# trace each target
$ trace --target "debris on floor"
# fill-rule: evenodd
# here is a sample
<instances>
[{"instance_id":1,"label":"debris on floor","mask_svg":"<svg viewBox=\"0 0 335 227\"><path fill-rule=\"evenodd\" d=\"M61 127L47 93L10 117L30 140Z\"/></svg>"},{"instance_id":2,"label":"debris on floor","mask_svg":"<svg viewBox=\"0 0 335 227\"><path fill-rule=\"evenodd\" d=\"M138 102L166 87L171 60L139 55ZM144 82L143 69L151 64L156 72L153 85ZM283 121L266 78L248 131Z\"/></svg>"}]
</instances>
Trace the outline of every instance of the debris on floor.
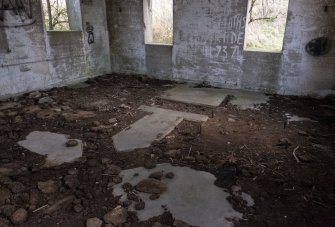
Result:
<instances>
[{"instance_id":1,"label":"debris on floor","mask_svg":"<svg viewBox=\"0 0 335 227\"><path fill-rule=\"evenodd\" d=\"M77 89L61 88L35 92L0 101L0 226L52 226L56 223L60 226L97 227L118 225L122 226L169 227L205 226L222 221L228 226L331 226L335 223L334 208L335 201L334 188L335 177L334 160L335 156L334 109L322 107L333 103L326 99L319 99L274 95L266 102L245 110L233 104L239 96L229 91L226 95L220 96L221 105L214 107L200 104L196 105L159 98L163 93L175 85L174 83L148 79L144 82L135 76L117 75L107 75L93 79L89 87ZM168 116L172 119L184 118L168 135L153 133L147 147L127 152L117 152L112 137L139 121L147 116ZM153 128L149 121L144 127L126 142L132 144L133 137L141 141L146 131ZM302 121L288 121L285 113L310 119L318 122ZM42 168L49 163L48 158L53 163L50 167ZM157 122L165 119L156 117Z\"/></svg>"}]
</instances>

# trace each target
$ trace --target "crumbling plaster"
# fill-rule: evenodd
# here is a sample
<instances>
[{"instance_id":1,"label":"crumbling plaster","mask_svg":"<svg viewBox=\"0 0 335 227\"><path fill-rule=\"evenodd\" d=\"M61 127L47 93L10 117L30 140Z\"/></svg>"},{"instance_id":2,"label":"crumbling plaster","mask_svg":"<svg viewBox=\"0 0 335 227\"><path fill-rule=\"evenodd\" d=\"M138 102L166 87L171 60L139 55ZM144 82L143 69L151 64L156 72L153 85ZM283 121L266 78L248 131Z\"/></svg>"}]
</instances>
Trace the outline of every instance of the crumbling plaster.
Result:
<instances>
[{"instance_id":1,"label":"crumbling plaster","mask_svg":"<svg viewBox=\"0 0 335 227\"><path fill-rule=\"evenodd\" d=\"M290 0L288 18L283 50L281 53L247 51L243 50L248 0L174 0L174 38L172 47L144 44L144 32L146 27L142 0L115 0L107 2L107 11L108 27L111 34L110 39L112 72L131 74L145 74L156 78L199 83L206 82L214 86L295 95L306 95L325 90L333 90L335 86L335 43L333 42L331 52L321 57L314 57L307 54L304 47L310 40L322 36L334 38L335 30L335 2L328 0ZM324 11L325 5L329 6L328 11Z\"/></svg>"},{"instance_id":2,"label":"crumbling plaster","mask_svg":"<svg viewBox=\"0 0 335 227\"><path fill-rule=\"evenodd\" d=\"M0 96L2 98L34 90L51 88L57 86L62 86L84 80L90 77L104 74L110 72L110 64L108 35L106 19L105 0L81 0L82 23L83 31L53 31L48 32L44 27L40 1L33 1L33 19L35 22L30 25L16 27L12 26L0 28L5 35L0 37L0 43L7 42L9 51L0 51ZM86 22L88 22L94 27L95 43L89 45L87 42L87 34L85 30ZM12 11L6 11L6 24L18 19Z\"/></svg>"}]
</instances>

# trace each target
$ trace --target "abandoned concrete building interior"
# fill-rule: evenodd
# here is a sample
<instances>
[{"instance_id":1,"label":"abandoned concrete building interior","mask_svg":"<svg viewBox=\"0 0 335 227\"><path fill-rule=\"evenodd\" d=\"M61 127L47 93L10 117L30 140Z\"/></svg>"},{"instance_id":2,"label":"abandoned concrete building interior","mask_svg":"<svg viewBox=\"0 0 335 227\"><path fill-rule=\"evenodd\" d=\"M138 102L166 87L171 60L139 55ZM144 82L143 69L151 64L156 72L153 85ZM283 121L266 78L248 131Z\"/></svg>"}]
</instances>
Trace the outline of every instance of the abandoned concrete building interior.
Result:
<instances>
[{"instance_id":1,"label":"abandoned concrete building interior","mask_svg":"<svg viewBox=\"0 0 335 227\"><path fill-rule=\"evenodd\" d=\"M0 0L0 227L17 226L53 226L122 227L141 226L145 227L296 226L335 226L335 0Z\"/></svg>"}]
</instances>

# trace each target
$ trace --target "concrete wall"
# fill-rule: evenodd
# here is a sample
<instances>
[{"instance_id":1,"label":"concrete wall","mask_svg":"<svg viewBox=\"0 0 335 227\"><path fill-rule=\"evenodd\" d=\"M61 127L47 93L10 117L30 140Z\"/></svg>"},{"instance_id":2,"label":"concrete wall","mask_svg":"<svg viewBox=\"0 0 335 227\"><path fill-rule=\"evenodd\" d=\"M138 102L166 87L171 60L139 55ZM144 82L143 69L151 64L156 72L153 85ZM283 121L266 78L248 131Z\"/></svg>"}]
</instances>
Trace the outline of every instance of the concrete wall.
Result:
<instances>
[{"instance_id":1,"label":"concrete wall","mask_svg":"<svg viewBox=\"0 0 335 227\"><path fill-rule=\"evenodd\" d=\"M334 40L330 53L320 57L313 57L306 53L305 46L309 41L320 36L335 37L335 2L331 0L290 0L288 21L282 53L251 52L243 50L245 23L248 0L174 0L174 45L161 45L145 44L145 28L150 26L150 21L144 19L143 0L80 0L82 31L56 32L45 32L40 2L33 1L33 19L24 21L24 25L13 12L5 11L5 21L0 21L0 98L34 90L66 85L92 77L111 72L131 74L145 74L157 78L200 83L205 81L215 86L272 92L276 93L304 95L319 91L335 90L335 45ZM95 40L94 44L88 44L87 23L92 26Z\"/></svg>"},{"instance_id":2,"label":"concrete wall","mask_svg":"<svg viewBox=\"0 0 335 227\"><path fill-rule=\"evenodd\" d=\"M53 32L46 32L44 27L41 6L39 1L33 1L33 19L22 24L12 11L5 11L5 21L0 23L0 31L2 34L0 37L0 95L1 98L34 90L67 85L90 77L104 74L110 71L110 64L108 34L107 29L105 4L105 0L82 0L81 4L83 31ZM94 27L95 43L89 45L87 41L87 34L85 30L86 22L89 22ZM8 51L5 50L8 45Z\"/></svg>"},{"instance_id":3,"label":"concrete wall","mask_svg":"<svg viewBox=\"0 0 335 227\"><path fill-rule=\"evenodd\" d=\"M169 79L199 83L205 81L215 86L263 91L276 93L301 95L310 94L322 90L330 90L335 88L335 45L334 41L330 54L320 57L312 57L306 53L305 46L309 41L320 36L335 37L335 2L330 0L290 0L288 21L282 53L273 53L244 51L243 49L248 0L174 0L174 40L173 47L146 45L144 41L144 33L146 26L143 13L143 0L112 0L107 2L107 15L110 37L111 63L113 72L133 74L143 74L162 79ZM328 5L327 12L324 11L326 3Z\"/></svg>"}]
</instances>

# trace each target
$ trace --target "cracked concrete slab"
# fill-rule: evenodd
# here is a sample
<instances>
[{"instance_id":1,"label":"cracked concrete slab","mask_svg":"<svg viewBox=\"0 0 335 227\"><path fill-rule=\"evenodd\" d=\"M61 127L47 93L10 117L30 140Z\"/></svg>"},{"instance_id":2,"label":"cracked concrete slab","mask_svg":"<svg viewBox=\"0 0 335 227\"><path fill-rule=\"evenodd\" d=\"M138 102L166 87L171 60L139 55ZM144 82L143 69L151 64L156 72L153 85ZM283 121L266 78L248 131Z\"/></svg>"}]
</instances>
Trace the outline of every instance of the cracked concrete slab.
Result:
<instances>
[{"instance_id":1,"label":"cracked concrete slab","mask_svg":"<svg viewBox=\"0 0 335 227\"><path fill-rule=\"evenodd\" d=\"M149 147L154 141L158 141L162 139L175 129L176 126L181 123L184 119L186 120L198 122L204 122L208 120L208 116L196 114L191 113L176 111L154 107L144 106L138 108L144 111L154 113L144 117L112 137L115 149L119 152L131 151L136 149Z\"/></svg>"},{"instance_id":2,"label":"cracked concrete slab","mask_svg":"<svg viewBox=\"0 0 335 227\"><path fill-rule=\"evenodd\" d=\"M230 103L237 106L238 108L243 110L248 109L255 109L257 105L267 103L269 97L264 94L249 91L245 91L228 89L204 88L195 88L189 85L177 85L177 86L163 93L160 97L163 99L185 103L190 104L209 106L216 107L220 105L225 99L229 95L233 97Z\"/></svg>"},{"instance_id":3,"label":"cracked concrete slab","mask_svg":"<svg viewBox=\"0 0 335 227\"><path fill-rule=\"evenodd\" d=\"M34 131L29 134L24 141L19 141L18 144L23 147L35 153L46 156L46 162L44 166L48 167L60 165L66 163L72 162L81 157L83 152L82 145L82 140L75 140L79 143L75 146L69 147L65 146L68 141L68 135L54 133L48 132Z\"/></svg>"},{"instance_id":4,"label":"cracked concrete slab","mask_svg":"<svg viewBox=\"0 0 335 227\"><path fill-rule=\"evenodd\" d=\"M232 219L238 219L242 218L242 214L235 210L227 199L231 194L214 185L216 177L212 174L207 172L194 170L188 167L180 167L169 164L160 164L153 169L149 170L142 167L121 171L120 175L123 179L122 183L115 186L113 192L114 196L121 196L120 201L127 201L127 194L121 186L125 183L129 183L134 186L143 180L148 178L149 175L156 172L162 172L163 176L168 173L173 173L174 177L170 179L164 176L161 180L162 184L166 186L167 190L163 193L155 200L150 200L150 194L139 192L137 194L145 203L145 208L142 210L136 210L133 202L129 209L136 212L139 220L144 221L156 216L161 215L164 211L163 205L170 211L174 218L184 221L191 225L198 226L212 227L225 226L223 227L233 226ZM240 187L233 192L242 199L247 198L246 203L250 203L251 206L254 205L252 198L247 194L242 192Z\"/></svg>"}]
</instances>

